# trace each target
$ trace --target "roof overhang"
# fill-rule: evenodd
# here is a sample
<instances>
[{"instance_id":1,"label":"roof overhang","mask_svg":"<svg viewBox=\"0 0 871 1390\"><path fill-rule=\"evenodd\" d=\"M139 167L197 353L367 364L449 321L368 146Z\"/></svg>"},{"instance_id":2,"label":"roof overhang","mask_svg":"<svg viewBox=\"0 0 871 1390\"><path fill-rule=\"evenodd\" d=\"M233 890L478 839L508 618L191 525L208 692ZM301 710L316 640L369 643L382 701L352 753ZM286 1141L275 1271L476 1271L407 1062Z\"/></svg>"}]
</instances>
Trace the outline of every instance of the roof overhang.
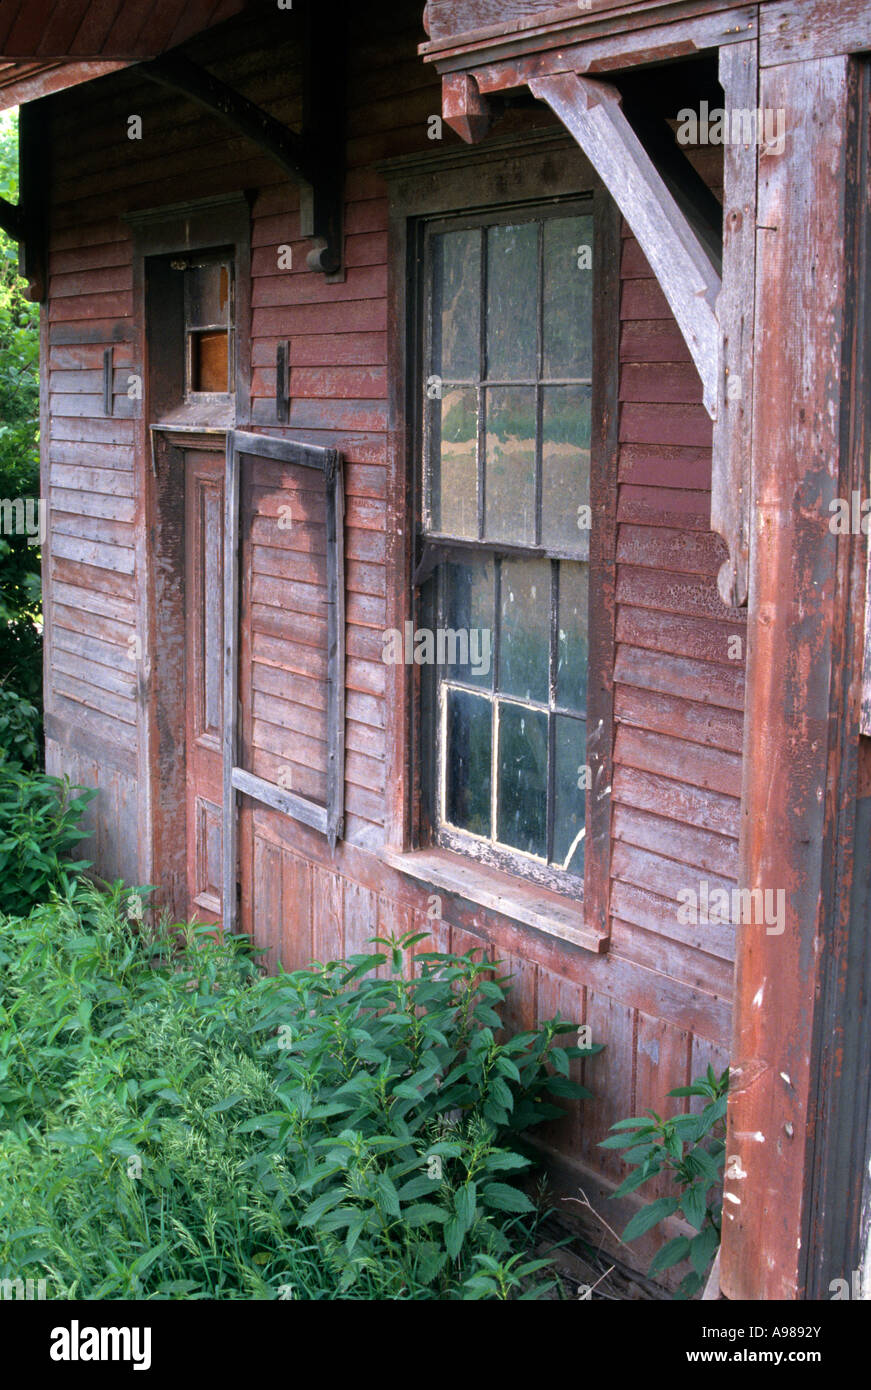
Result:
<instances>
[{"instance_id":1,"label":"roof overhang","mask_svg":"<svg viewBox=\"0 0 871 1390\"><path fill-rule=\"evenodd\" d=\"M69 0L61 6L50 0L0 0L0 111L103 76L137 62L152 59L249 8L251 0L161 0L127 0L123 3L107 4L98 0Z\"/></svg>"}]
</instances>

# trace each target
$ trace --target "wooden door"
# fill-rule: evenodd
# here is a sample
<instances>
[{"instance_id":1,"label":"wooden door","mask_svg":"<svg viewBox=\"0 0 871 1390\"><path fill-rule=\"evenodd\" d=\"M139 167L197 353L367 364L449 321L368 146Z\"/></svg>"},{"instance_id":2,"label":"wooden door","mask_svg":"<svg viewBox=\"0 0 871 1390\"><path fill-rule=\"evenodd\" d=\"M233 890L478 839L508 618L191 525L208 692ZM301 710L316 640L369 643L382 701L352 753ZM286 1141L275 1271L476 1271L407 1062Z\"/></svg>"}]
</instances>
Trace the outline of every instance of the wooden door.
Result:
<instances>
[{"instance_id":1,"label":"wooden door","mask_svg":"<svg viewBox=\"0 0 871 1390\"><path fill-rule=\"evenodd\" d=\"M221 914L222 841L222 745L223 701L222 680L223 608L224 454L192 448L184 451L185 487L185 671L186 827L188 913L202 921L217 921Z\"/></svg>"}]
</instances>

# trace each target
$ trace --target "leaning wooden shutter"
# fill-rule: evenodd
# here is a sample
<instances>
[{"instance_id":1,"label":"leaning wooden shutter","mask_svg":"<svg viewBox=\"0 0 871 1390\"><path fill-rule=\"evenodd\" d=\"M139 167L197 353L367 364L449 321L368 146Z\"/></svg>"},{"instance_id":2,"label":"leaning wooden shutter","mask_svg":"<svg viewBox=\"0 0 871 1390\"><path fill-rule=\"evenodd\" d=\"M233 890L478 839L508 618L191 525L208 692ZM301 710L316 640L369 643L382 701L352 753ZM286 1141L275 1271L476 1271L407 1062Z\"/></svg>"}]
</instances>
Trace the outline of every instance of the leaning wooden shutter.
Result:
<instances>
[{"instance_id":1,"label":"leaning wooden shutter","mask_svg":"<svg viewBox=\"0 0 871 1390\"><path fill-rule=\"evenodd\" d=\"M224 926L235 918L236 851L236 800L240 792L325 834L332 848L343 832L345 719L344 674L345 654L342 455L337 451L242 431L230 431L227 438L225 535L224 768ZM250 694L244 741L239 726L239 675L241 652ZM245 565L240 583L240 557Z\"/></svg>"}]
</instances>

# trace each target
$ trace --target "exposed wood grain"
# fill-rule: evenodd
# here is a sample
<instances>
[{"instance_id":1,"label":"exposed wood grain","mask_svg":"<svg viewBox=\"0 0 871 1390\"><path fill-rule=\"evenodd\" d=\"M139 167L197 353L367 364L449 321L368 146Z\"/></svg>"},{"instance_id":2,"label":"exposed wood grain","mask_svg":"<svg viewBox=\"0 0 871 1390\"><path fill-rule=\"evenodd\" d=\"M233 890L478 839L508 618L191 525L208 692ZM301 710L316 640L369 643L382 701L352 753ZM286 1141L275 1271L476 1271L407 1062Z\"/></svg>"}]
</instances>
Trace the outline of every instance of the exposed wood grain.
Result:
<instances>
[{"instance_id":1,"label":"exposed wood grain","mask_svg":"<svg viewBox=\"0 0 871 1390\"><path fill-rule=\"evenodd\" d=\"M570 73L558 76L534 79L529 85L536 96L547 101L584 149L629 223L659 281L684 336L702 380L705 405L713 417L716 407L716 371L717 351L714 306L720 287L719 277L622 112L617 89Z\"/></svg>"},{"instance_id":2,"label":"exposed wood grain","mask_svg":"<svg viewBox=\"0 0 871 1390\"><path fill-rule=\"evenodd\" d=\"M711 527L725 539L729 554L718 575L718 589L723 602L733 607L746 605L749 567L752 436L753 336L756 236L757 144L727 144L724 148L723 281L716 308L719 331L719 358L717 384L717 412L713 434ZM758 55L756 39L722 49L720 56L720 78L728 110L756 110L758 97Z\"/></svg>"}]
</instances>

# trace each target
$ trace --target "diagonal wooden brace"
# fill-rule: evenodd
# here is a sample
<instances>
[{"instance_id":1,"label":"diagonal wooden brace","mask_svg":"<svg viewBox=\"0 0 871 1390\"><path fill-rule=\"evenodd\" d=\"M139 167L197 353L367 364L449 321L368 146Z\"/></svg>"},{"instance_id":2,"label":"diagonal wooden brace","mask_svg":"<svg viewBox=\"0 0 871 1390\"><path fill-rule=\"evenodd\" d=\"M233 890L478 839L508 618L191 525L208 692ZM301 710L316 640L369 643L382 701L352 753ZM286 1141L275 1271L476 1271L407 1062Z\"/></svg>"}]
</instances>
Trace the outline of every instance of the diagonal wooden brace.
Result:
<instances>
[{"instance_id":1,"label":"diagonal wooden brace","mask_svg":"<svg viewBox=\"0 0 871 1390\"><path fill-rule=\"evenodd\" d=\"M622 111L619 91L609 84L568 72L534 78L528 83L534 95L548 104L576 139L623 214L655 274L684 337L702 380L704 405L712 419L716 419L718 386L718 357L719 335L715 309L721 281L707 254Z\"/></svg>"}]
</instances>

